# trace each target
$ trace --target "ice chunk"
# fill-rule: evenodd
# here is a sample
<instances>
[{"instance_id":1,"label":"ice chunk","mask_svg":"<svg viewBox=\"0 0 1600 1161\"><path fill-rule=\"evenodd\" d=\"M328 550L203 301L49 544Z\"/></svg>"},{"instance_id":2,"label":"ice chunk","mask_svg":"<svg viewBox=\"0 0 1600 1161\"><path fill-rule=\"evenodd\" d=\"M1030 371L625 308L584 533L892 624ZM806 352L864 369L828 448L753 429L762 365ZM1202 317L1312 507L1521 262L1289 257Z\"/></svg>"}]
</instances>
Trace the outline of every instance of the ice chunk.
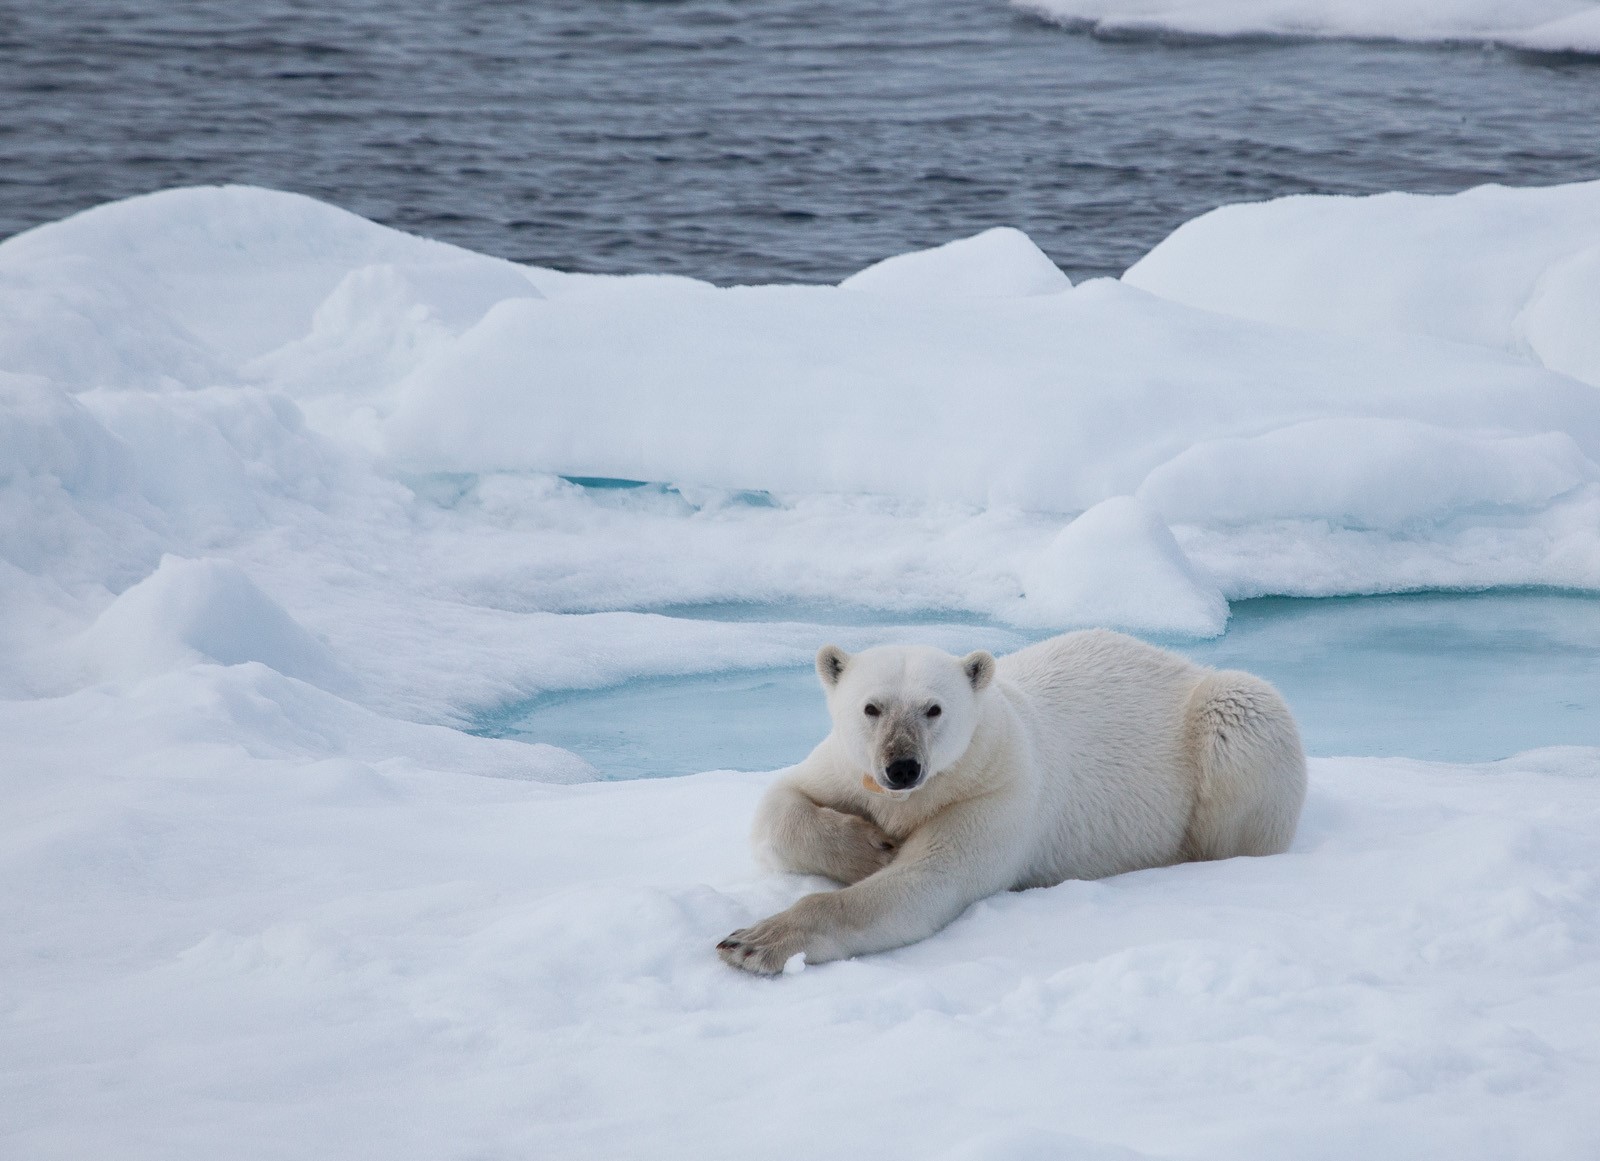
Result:
<instances>
[{"instance_id":1,"label":"ice chunk","mask_svg":"<svg viewBox=\"0 0 1600 1161\"><path fill-rule=\"evenodd\" d=\"M1536 51L1560 53L1600 54L1600 7L1591 6L1585 10L1522 30L1504 34L1496 39L1510 46Z\"/></svg>"},{"instance_id":2,"label":"ice chunk","mask_svg":"<svg viewBox=\"0 0 1600 1161\"><path fill-rule=\"evenodd\" d=\"M384 264L402 270L431 310L458 329L477 320L489 303L508 297L537 297L539 292L516 264L393 230L302 195L229 185L170 190L108 204L10 238L0 245L0 296L27 309L15 317L0 316L0 348L12 369L32 371L77 386L128 386L131 370L152 382L163 373L197 385L223 378L248 360L308 334L315 310L353 269Z\"/></svg>"},{"instance_id":3,"label":"ice chunk","mask_svg":"<svg viewBox=\"0 0 1600 1161\"><path fill-rule=\"evenodd\" d=\"M1545 366L1600 387L1600 244L1551 265L1539 279L1515 322L1515 331Z\"/></svg>"},{"instance_id":4,"label":"ice chunk","mask_svg":"<svg viewBox=\"0 0 1600 1161\"><path fill-rule=\"evenodd\" d=\"M1065 527L1023 572L1024 600L1014 619L1021 623L1058 628L1097 626L1201 637L1220 635L1228 619L1228 605L1213 581L1196 571L1164 523L1137 499L1118 496L1094 506Z\"/></svg>"},{"instance_id":5,"label":"ice chunk","mask_svg":"<svg viewBox=\"0 0 1600 1161\"><path fill-rule=\"evenodd\" d=\"M1071 287L1070 279L1020 230L1008 227L998 227L933 248L889 257L841 281L840 288L906 298L1006 298L1058 293Z\"/></svg>"},{"instance_id":6,"label":"ice chunk","mask_svg":"<svg viewBox=\"0 0 1600 1161\"><path fill-rule=\"evenodd\" d=\"M1059 1131L1014 1125L983 1131L936 1155L934 1161L1159 1161L1149 1154Z\"/></svg>"},{"instance_id":7,"label":"ice chunk","mask_svg":"<svg viewBox=\"0 0 1600 1161\"><path fill-rule=\"evenodd\" d=\"M1349 527L1397 530L1420 521L1439 521L1458 514L1488 508L1537 509L1600 474L1568 435L1558 432L1516 438L1471 435L1413 421L1363 418L1318 420L1288 426L1254 437L1199 442L1151 472L1136 494L1170 522L1220 524L1309 518Z\"/></svg>"},{"instance_id":8,"label":"ice chunk","mask_svg":"<svg viewBox=\"0 0 1600 1161\"><path fill-rule=\"evenodd\" d=\"M83 497L108 497L127 489L134 482L131 451L107 431L78 401L40 377L0 372L0 496L30 480L48 480L64 492ZM0 537L0 546L10 546L13 540Z\"/></svg>"},{"instance_id":9,"label":"ice chunk","mask_svg":"<svg viewBox=\"0 0 1600 1161\"><path fill-rule=\"evenodd\" d=\"M401 385L383 431L385 449L409 470L467 472L522 470L775 491L837 491L1075 513L1135 488L1153 468L1196 441L1247 434L1306 418L1381 414L1524 434L1564 429L1583 445L1600 447L1600 399L1569 381L1478 350L1451 351L1432 343L1314 337L1182 307L1109 280L1095 280L1060 294L1020 299L911 302L823 287L767 287L640 297L623 310L601 300L502 301L465 335L429 356Z\"/></svg>"},{"instance_id":10,"label":"ice chunk","mask_svg":"<svg viewBox=\"0 0 1600 1161\"><path fill-rule=\"evenodd\" d=\"M1069 26L1086 27L1103 34L1170 32L1194 36L1245 36L1334 37L1420 41L1504 43L1532 49L1569 52L1600 52L1594 9L1588 0L1012 0L1015 6Z\"/></svg>"},{"instance_id":11,"label":"ice chunk","mask_svg":"<svg viewBox=\"0 0 1600 1161\"><path fill-rule=\"evenodd\" d=\"M153 574L124 592L104 610L82 639L80 648L102 675L117 680L133 680L205 660L229 666L256 661L282 673L334 691L349 691L350 679L328 649L259 588L237 564L217 559L188 560L167 555Z\"/></svg>"},{"instance_id":12,"label":"ice chunk","mask_svg":"<svg viewBox=\"0 0 1600 1161\"><path fill-rule=\"evenodd\" d=\"M1587 357L1573 354L1598 340L1593 250L1600 235L1600 181L1534 189L1485 186L1448 196L1390 193L1370 197L1294 196L1265 203L1222 207L1185 224L1127 271L1123 281L1175 301L1264 322L1359 335L1409 333L1542 355L1548 350L1557 361L1549 365L1600 384ZM1537 338L1527 337L1529 321L1521 316L1539 299Z\"/></svg>"}]
</instances>

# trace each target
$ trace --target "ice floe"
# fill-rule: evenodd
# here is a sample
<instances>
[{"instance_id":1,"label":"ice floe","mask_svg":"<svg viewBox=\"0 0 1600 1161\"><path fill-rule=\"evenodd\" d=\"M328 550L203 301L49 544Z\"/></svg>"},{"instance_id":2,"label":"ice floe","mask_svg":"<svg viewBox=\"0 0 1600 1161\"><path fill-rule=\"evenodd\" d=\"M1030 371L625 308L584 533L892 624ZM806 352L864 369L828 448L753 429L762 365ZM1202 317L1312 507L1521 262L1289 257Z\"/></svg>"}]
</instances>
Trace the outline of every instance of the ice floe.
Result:
<instances>
[{"instance_id":1,"label":"ice floe","mask_svg":"<svg viewBox=\"0 0 1600 1161\"><path fill-rule=\"evenodd\" d=\"M1289 856L1169 869L989 900L927 944L766 983L731 976L711 954L715 937L815 885L757 873L743 836L765 776L718 773L602 786L586 761L556 747L465 734L499 706L625 680L806 664L824 632L848 648L896 638L1003 649L1028 633L1095 623L1197 637L1221 631L1232 597L1530 585L1600 590L1600 393L1594 344L1600 185L1425 198L1303 199L1219 211L1180 230L1123 279L1070 284L1019 232L1001 231L878 264L839 287L718 287L674 277L609 278L521 267L389 230L302 197L239 187L169 191L104 207L0 242L0 967L7 987L0 1124L25 1156L792 1156L1188 1156L1585 1157L1595 1138L1597 752L1569 747L1474 768L1355 758L1314 762L1307 822ZM796 608L870 610L823 625Z\"/></svg>"},{"instance_id":2,"label":"ice floe","mask_svg":"<svg viewBox=\"0 0 1600 1161\"><path fill-rule=\"evenodd\" d=\"M1267 0L1011 0L1015 6L1071 27L1083 27L1101 35L1166 34L1203 37L1269 36L1346 38L1455 43L1493 43L1538 51L1574 53L1600 53L1600 10L1589 0Z\"/></svg>"}]
</instances>

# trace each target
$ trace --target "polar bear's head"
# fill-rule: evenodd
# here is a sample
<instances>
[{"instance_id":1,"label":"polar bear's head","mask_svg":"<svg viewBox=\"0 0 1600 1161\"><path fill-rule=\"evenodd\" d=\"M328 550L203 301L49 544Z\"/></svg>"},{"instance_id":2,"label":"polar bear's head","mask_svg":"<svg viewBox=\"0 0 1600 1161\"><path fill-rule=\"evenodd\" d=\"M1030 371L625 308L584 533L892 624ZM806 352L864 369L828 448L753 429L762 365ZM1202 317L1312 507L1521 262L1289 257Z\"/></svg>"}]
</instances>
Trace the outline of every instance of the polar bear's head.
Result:
<instances>
[{"instance_id":1,"label":"polar bear's head","mask_svg":"<svg viewBox=\"0 0 1600 1161\"><path fill-rule=\"evenodd\" d=\"M978 722L981 697L995 674L994 656L981 650L960 658L928 647L884 646L851 655L831 644L820 649L815 663L826 693L835 736L843 745L849 758L885 792L910 792L958 761L968 749Z\"/></svg>"}]
</instances>

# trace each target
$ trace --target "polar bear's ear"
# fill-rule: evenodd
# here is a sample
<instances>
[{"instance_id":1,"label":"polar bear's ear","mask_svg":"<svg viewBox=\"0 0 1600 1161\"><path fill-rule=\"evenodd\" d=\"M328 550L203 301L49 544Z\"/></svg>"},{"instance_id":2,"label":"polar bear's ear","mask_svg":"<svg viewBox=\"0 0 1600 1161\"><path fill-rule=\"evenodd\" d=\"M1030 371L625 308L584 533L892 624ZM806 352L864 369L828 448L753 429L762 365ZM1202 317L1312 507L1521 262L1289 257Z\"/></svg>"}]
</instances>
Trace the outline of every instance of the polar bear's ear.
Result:
<instances>
[{"instance_id":1,"label":"polar bear's ear","mask_svg":"<svg viewBox=\"0 0 1600 1161\"><path fill-rule=\"evenodd\" d=\"M975 692L980 692L991 682L996 670L996 660L989 652L980 650L969 654L962 659L962 668Z\"/></svg>"},{"instance_id":2,"label":"polar bear's ear","mask_svg":"<svg viewBox=\"0 0 1600 1161\"><path fill-rule=\"evenodd\" d=\"M816 659L816 668L823 685L830 689L836 685L850 659L849 655L836 645L828 644L819 649Z\"/></svg>"}]
</instances>

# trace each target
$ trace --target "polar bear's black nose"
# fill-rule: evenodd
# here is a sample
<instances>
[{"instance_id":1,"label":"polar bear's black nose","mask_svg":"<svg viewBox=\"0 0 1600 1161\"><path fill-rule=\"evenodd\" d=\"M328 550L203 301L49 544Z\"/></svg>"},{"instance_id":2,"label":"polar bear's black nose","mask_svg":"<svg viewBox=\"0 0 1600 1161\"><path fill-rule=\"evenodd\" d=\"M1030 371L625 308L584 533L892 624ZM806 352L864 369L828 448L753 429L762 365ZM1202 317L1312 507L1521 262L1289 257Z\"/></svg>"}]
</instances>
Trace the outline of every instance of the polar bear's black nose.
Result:
<instances>
[{"instance_id":1,"label":"polar bear's black nose","mask_svg":"<svg viewBox=\"0 0 1600 1161\"><path fill-rule=\"evenodd\" d=\"M896 789L902 789L914 785L920 777L921 771L920 763L916 759L904 758L892 761L885 767L885 774L889 787Z\"/></svg>"}]
</instances>

